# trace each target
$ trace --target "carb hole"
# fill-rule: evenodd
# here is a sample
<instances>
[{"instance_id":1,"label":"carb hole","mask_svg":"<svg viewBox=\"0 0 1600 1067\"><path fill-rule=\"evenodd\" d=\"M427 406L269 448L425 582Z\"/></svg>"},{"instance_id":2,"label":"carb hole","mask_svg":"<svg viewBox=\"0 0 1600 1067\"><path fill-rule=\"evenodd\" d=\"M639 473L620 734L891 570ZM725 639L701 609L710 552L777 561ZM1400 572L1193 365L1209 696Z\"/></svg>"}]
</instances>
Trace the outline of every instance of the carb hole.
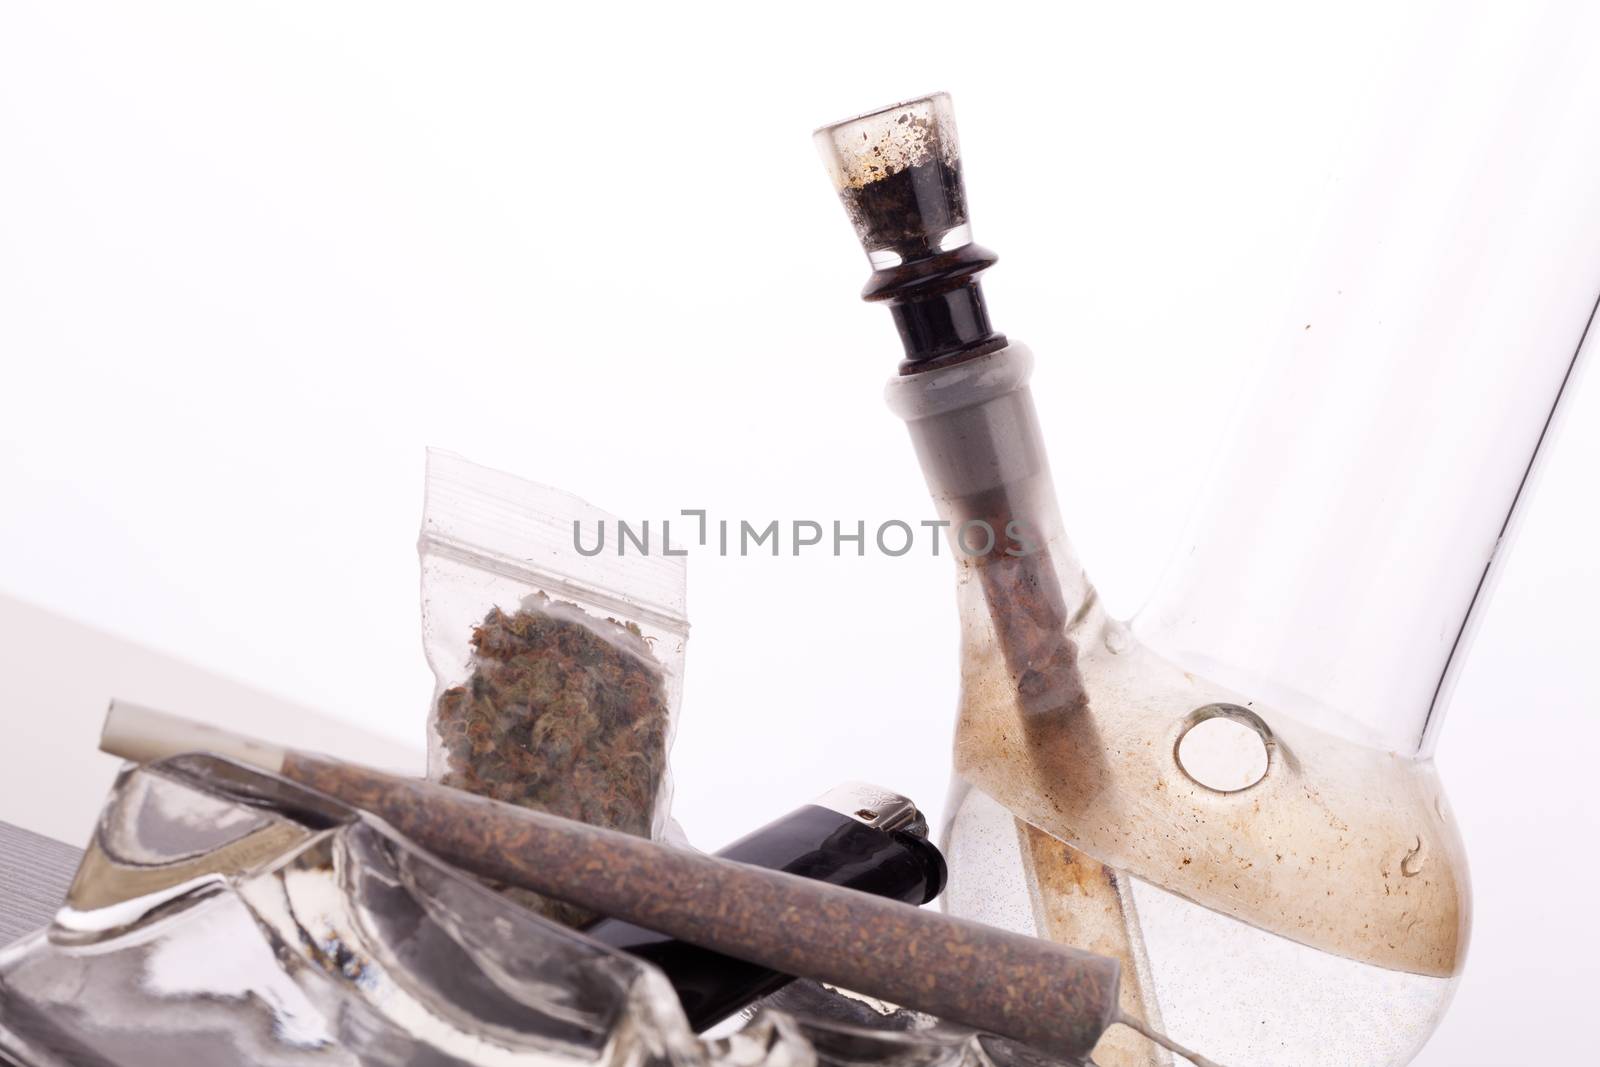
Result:
<instances>
[{"instance_id":1,"label":"carb hole","mask_svg":"<svg viewBox=\"0 0 1600 1067\"><path fill-rule=\"evenodd\" d=\"M1275 743L1266 724L1253 712L1234 704L1210 704L1197 709L1189 714L1174 746L1174 757L1181 772L1198 786L1220 793L1237 793L1255 786L1265 778L1271 766Z\"/></svg>"}]
</instances>

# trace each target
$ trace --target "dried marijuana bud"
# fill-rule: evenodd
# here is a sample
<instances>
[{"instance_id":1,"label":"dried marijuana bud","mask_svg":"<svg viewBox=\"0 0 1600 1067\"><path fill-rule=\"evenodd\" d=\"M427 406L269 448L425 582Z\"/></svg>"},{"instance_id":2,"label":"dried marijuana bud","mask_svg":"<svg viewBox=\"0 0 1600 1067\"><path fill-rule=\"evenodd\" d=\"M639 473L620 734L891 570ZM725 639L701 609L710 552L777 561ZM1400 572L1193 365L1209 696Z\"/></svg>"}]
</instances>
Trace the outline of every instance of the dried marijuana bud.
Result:
<instances>
[{"instance_id":1,"label":"dried marijuana bud","mask_svg":"<svg viewBox=\"0 0 1600 1067\"><path fill-rule=\"evenodd\" d=\"M571 603L554 601L541 592L528 599L514 615L494 607L472 633L472 674L467 681L440 694L435 723L446 758L443 785L648 838L665 772L669 708L662 669L636 623L592 617ZM576 926L587 918L578 910L521 890L507 890L509 896L551 917Z\"/></svg>"}]
</instances>

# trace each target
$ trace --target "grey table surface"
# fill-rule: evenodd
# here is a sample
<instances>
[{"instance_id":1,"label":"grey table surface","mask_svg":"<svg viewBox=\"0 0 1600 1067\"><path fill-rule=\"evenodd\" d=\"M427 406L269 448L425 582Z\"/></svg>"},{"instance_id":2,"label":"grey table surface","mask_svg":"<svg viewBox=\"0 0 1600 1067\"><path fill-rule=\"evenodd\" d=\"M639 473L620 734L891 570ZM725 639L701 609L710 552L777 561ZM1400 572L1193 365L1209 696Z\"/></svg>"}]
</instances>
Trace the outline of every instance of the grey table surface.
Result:
<instances>
[{"instance_id":1,"label":"grey table surface","mask_svg":"<svg viewBox=\"0 0 1600 1067\"><path fill-rule=\"evenodd\" d=\"M0 821L0 946L4 946L48 924L62 901L75 873L82 853L78 848Z\"/></svg>"}]
</instances>

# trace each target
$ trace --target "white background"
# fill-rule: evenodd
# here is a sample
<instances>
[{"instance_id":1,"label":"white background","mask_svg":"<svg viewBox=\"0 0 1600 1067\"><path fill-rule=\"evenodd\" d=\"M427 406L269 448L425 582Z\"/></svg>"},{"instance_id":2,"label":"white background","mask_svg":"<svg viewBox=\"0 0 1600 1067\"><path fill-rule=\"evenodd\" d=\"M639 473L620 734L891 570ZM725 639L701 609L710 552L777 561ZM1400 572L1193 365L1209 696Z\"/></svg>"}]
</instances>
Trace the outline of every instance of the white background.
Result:
<instances>
[{"instance_id":1,"label":"white background","mask_svg":"<svg viewBox=\"0 0 1600 1067\"><path fill-rule=\"evenodd\" d=\"M410 744L419 744L431 682L420 652L415 554L424 446L440 445L643 519L700 506L731 520L932 518L910 448L879 394L899 355L887 315L854 300L867 270L808 141L814 125L938 87L955 94L978 238L1003 256L986 285L996 323L1039 355L1035 383L1069 531L1112 608L1136 611L1175 540L1251 362L1268 354L1338 183L1373 164L1364 135L1397 97L1429 85L1434 72L1537 63L1542 42L1592 51L1600 24L1582 5L1069 5L1027 12L929 4L689 11L670 5L548 13L531 5L9 4L0 20L0 591ZM1456 697L1439 756L1475 867L1475 946L1455 1009L1418 1063L1441 1067L1569 1062L1579 1046L1551 1021L1590 1009L1600 949L1593 918L1597 688L1593 678L1600 394L1591 377L1576 389ZM845 778L873 779L940 809L955 691L955 624L947 559L720 558L691 557L688 689L674 757L680 821L709 848ZM30 734L47 731L13 689L1 712L0 775L28 760ZM0 633L0 658L27 635Z\"/></svg>"}]
</instances>

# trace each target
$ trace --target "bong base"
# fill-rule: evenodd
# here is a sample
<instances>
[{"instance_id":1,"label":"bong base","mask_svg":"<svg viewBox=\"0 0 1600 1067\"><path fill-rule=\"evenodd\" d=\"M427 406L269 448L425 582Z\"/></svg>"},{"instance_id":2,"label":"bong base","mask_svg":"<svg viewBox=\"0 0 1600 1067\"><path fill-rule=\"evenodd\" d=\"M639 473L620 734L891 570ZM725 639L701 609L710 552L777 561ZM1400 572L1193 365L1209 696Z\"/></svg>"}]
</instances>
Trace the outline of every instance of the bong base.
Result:
<instances>
[{"instance_id":1,"label":"bong base","mask_svg":"<svg viewBox=\"0 0 1600 1067\"><path fill-rule=\"evenodd\" d=\"M1028 825L980 790L956 780L942 841L953 873L943 904L952 913L1029 935L1071 941L1123 960L1123 1010L1231 1067L1372 1067L1410 1062L1433 1031L1453 995L1458 980L1390 970L1310 948L1193 903L1132 876L1108 868ZM1169 1067L1177 1061L1126 1029L1112 1028L1094 1052L1098 1067Z\"/></svg>"}]
</instances>

